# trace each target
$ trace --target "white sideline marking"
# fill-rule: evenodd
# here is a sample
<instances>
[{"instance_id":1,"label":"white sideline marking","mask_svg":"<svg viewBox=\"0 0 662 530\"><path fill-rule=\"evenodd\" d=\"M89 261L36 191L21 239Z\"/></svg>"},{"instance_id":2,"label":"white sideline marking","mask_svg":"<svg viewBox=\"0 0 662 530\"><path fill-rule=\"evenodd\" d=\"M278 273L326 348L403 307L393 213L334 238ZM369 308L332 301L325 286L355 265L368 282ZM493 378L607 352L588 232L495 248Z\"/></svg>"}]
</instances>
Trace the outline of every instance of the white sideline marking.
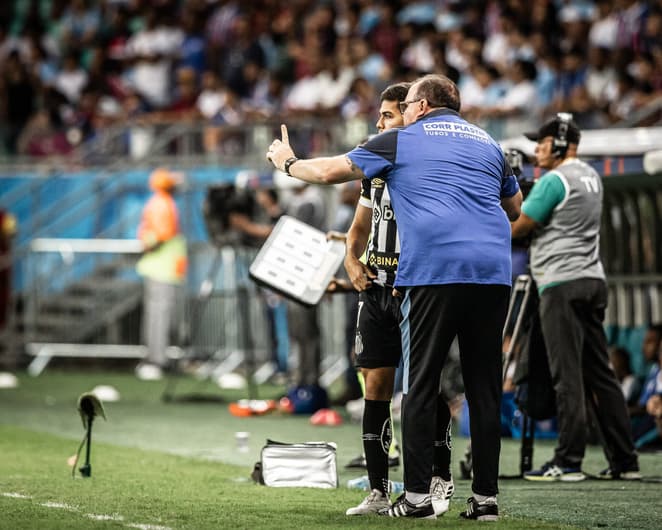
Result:
<instances>
[{"instance_id":1,"label":"white sideline marking","mask_svg":"<svg viewBox=\"0 0 662 530\"><path fill-rule=\"evenodd\" d=\"M126 519L122 515L114 514L110 515L102 514L93 514L89 513L83 515L88 518L101 521L115 521L122 522ZM174 530L170 527L150 524L132 523L125 523L126 527L139 529L140 530ZM50 502L38 503L41 506L49 508L62 509L74 512L80 512L78 507L64 503L48 501ZM0 492L0 496L11 498L30 500L31 496L15 492Z\"/></svg>"},{"instance_id":2,"label":"white sideline marking","mask_svg":"<svg viewBox=\"0 0 662 530\"><path fill-rule=\"evenodd\" d=\"M12 498L29 499L32 497L18 493L12 492L4 492L3 491L2 496Z\"/></svg>"},{"instance_id":3,"label":"white sideline marking","mask_svg":"<svg viewBox=\"0 0 662 530\"><path fill-rule=\"evenodd\" d=\"M158 525L142 524L127 524L126 526L130 527L137 528L144 530L173 530L172 528L165 526Z\"/></svg>"},{"instance_id":4,"label":"white sideline marking","mask_svg":"<svg viewBox=\"0 0 662 530\"><path fill-rule=\"evenodd\" d=\"M89 518L94 520L105 521L124 521L124 517L120 515L112 515L98 514L93 514L89 513L84 515Z\"/></svg>"},{"instance_id":5,"label":"white sideline marking","mask_svg":"<svg viewBox=\"0 0 662 530\"><path fill-rule=\"evenodd\" d=\"M78 511L78 508L74 506L63 503L51 502L47 502L43 503L39 503L39 505L45 507L50 508L63 509L71 511Z\"/></svg>"}]
</instances>

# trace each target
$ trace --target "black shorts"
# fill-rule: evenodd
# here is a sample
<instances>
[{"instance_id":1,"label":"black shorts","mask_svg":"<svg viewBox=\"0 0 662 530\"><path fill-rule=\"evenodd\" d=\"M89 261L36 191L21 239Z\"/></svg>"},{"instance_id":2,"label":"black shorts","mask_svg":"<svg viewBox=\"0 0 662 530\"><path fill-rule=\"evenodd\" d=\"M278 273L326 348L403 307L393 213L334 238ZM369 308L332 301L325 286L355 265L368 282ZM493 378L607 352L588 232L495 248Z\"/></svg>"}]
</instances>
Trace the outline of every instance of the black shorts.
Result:
<instances>
[{"instance_id":1,"label":"black shorts","mask_svg":"<svg viewBox=\"0 0 662 530\"><path fill-rule=\"evenodd\" d=\"M363 368L398 367L402 352L400 326L401 317L400 308L400 299L392 295L392 288L374 285L369 289L360 293L355 344L356 367Z\"/></svg>"}]
</instances>

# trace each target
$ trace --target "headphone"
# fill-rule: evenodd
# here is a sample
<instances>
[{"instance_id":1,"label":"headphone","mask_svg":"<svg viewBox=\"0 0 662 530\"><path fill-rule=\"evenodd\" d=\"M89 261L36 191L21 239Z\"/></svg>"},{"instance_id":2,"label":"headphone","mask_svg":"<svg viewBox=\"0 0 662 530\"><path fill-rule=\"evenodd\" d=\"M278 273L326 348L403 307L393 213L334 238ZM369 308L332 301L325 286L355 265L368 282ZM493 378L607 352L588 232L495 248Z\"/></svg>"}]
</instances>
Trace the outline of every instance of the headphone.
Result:
<instances>
[{"instance_id":1,"label":"headphone","mask_svg":"<svg viewBox=\"0 0 662 530\"><path fill-rule=\"evenodd\" d=\"M556 135L553 139L552 148L552 155L558 158L564 157L568 148L567 134L569 125L574 116L571 113L561 112L557 114L557 119L559 122L558 130Z\"/></svg>"}]
</instances>

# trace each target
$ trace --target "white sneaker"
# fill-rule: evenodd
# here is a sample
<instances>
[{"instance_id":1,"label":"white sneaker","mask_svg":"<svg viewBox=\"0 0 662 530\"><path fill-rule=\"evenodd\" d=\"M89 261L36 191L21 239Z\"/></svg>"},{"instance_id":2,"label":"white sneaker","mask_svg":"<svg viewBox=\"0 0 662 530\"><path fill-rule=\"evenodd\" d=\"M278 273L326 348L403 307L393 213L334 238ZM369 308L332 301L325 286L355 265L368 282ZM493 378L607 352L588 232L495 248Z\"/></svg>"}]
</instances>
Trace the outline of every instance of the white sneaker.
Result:
<instances>
[{"instance_id":1,"label":"white sneaker","mask_svg":"<svg viewBox=\"0 0 662 530\"><path fill-rule=\"evenodd\" d=\"M449 510L450 500L454 493L454 484L452 478L448 481L444 481L440 476L433 476L431 481L430 490L431 501L436 515L439 516L443 514Z\"/></svg>"},{"instance_id":2,"label":"white sneaker","mask_svg":"<svg viewBox=\"0 0 662 530\"><path fill-rule=\"evenodd\" d=\"M373 489L370 493L358 506L347 509L346 515L356 515L377 514L380 510L387 509L391 506L390 498L377 489Z\"/></svg>"}]
</instances>

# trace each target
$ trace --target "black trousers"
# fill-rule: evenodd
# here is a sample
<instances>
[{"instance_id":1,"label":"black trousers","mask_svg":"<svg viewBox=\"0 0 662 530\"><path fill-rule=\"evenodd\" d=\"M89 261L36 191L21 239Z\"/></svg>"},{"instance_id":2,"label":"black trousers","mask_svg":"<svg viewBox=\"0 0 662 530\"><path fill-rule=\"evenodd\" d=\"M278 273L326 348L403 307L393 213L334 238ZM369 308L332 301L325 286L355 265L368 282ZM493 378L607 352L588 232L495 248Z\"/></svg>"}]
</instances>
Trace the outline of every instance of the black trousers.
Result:
<instances>
[{"instance_id":1,"label":"black trousers","mask_svg":"<svg viewBox=\"0 0 662 530\"><path fill-rule=\"evenodd\" d=\"M571 467L580 467L584 456L587 440L587 407L591 407L595 413L603 439L604 450L611 467L616 470L629 468L637 463L625 400L619 385L609 364L606 338L603 326L604 315L607 302L607 289L604 281L597 279L579 279L545 289L541 294L539 309L543 334L556 396L559 436L554 458L556 465Z\"/></svg>"},{"instance_id":2,"label":"black trousers","mask_svg":"<svg viewBox=\"0 0 662 530\"><path fill-rule=\"evenodd\" d=\"M440 374L452 341L456 335L459 341L461 366L469 409L474 476L472 486L473 493L489 496L497 495L500 446L500 412L502 389L502 332L508 306L510 287L502 285L450 284L407 288L401 307L403 318L401 325L404 366L404 395L402 414L402 428L405 490L412 492L428 494L432 469L437 400Z\"/></svg>"}]
</instances>

